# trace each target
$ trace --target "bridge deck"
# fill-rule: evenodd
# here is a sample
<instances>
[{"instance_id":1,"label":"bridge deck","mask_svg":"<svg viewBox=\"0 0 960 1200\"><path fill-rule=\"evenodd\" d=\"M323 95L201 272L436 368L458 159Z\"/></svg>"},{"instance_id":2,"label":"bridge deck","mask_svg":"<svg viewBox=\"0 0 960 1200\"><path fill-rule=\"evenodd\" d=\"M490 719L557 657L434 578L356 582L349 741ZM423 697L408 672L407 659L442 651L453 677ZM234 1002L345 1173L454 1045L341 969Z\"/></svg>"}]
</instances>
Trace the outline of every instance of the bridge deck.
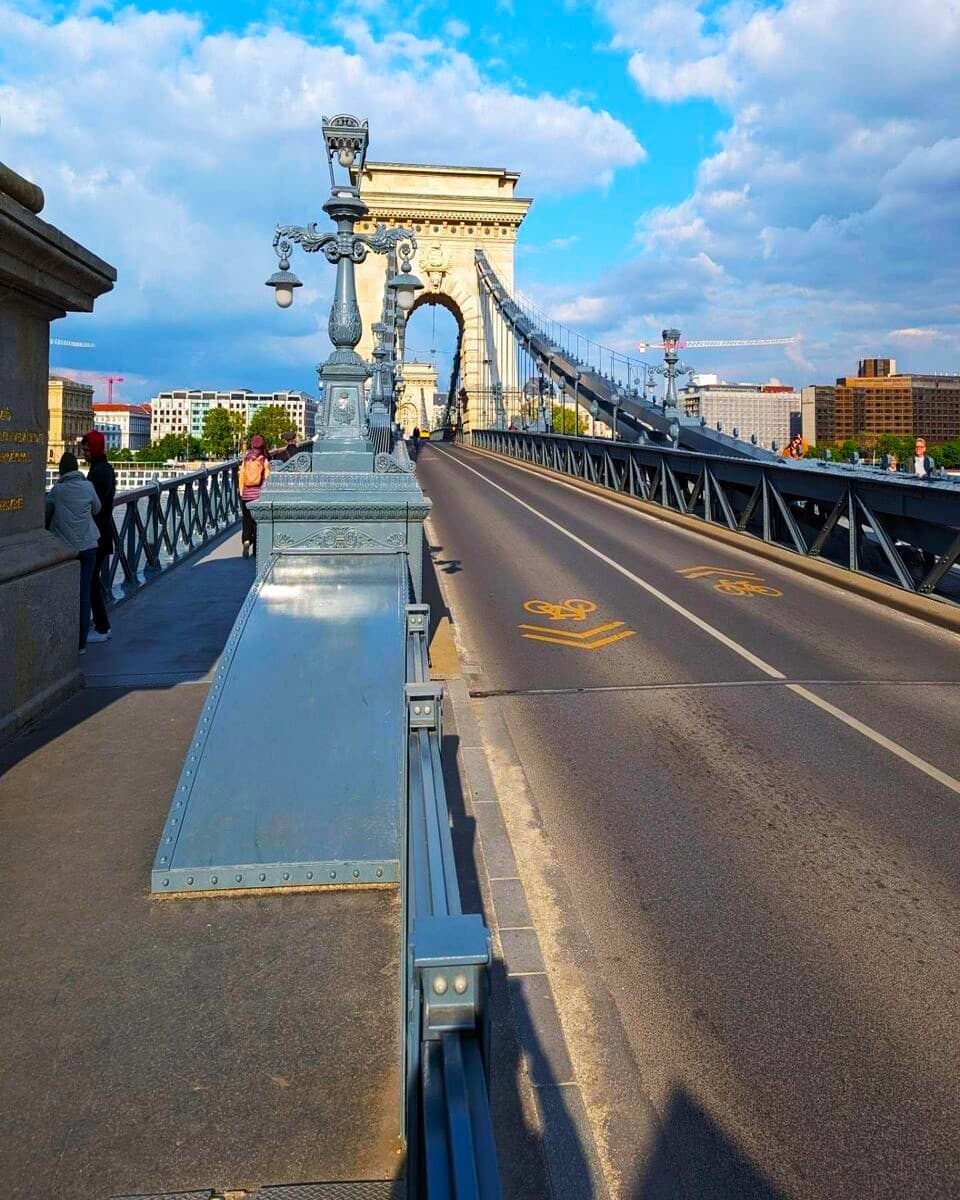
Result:
<instances>
[{"instance_id":1,"label":"bridge deck","mask_svg":"<svg viewBox=\"0 0 960 1200\"><path fill-rule=\"evenodd\" d=\"M230 539L159 582L115 615L113 643L87 650L88 688L0 753L0 838L4 862L0 891L0 1016L5 1046L0 1091L0 1158L7 1197L101 1197L342 1179L383 1179L397 1172L399 1019L383 1018L381 980L399 971L399 918L396 892L378 890L159 902L149 896L150 866L181 764L207 693L211 670L252 580L253 564L238 558L236 539ZM282 747L264 744L251 720L249 741L235 750L238 775L252 764L282 770Z\"/></svg>"}]
</instances>

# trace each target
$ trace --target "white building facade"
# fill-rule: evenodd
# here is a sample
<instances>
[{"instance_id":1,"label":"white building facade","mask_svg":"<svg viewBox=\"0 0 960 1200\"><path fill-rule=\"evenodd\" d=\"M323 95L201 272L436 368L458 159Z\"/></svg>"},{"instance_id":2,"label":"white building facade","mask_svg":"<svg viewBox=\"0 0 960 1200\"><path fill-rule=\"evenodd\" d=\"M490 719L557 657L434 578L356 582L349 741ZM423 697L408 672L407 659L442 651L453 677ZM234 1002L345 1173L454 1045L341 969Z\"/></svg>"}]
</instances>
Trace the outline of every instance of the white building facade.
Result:
<instances>
[{"instance_id":1,"label":"white building facade","mask_svg":"<svg viewBox=\"0 0 960 1200\"><path fill-rule=\"evenodd\" d=\"M306 393L297 391L280 391L269 393L255 393L245 389L226 391L183 389L159 392L151 402L152 413L151 438L156 442L167 434L186 435L199 439L203 436L204 417L212 409L217 407L242 415L245 430L258 409L273 406L281 406L288 412L291 428L296 429L301 440L315 435L318 401Z\"/></svg>"},{"instance_id":2,"label":"white building facade","mask_svg":"<svg viewBox=\"0 0 960 1200\"><path fill-rule=\"evenodd\" d=\"M760 445L769 448L775 440L781 449L787 444L793 434L800 431L801 396L795 389L778 383L756 384L728 383L713 375L695 375L691 386L679 390L678 399L681 409L686 415L704 418L707 425L714 427L720 422L725 433L730 434L736 429L740 438L747 440L755 434Z\"/></svg>"},{"instance_id":3,"label":"white building facade","mask_svg":"<svg viewBox=\"0 0 960 1200\"><path fill-rule=\"evenodd\" d=\"M151 413L149 405L131 405L102 403L93 405L94 419L94 428L104 434L106 450L126 449L135 452L150 445L151 435Z\"/></svg>"}]
</instances>

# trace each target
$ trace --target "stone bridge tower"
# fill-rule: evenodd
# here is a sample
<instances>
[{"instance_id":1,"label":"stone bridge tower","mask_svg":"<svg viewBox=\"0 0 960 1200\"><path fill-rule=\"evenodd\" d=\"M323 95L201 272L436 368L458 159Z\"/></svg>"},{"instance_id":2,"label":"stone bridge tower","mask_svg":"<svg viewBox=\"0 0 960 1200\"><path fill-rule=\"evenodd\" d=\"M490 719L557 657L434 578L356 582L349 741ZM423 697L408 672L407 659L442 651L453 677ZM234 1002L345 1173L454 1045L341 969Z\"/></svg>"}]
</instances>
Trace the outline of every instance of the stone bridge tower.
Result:
<instances>
[{"instance_id":1,"label":"stone bridge tower","mask_svg":"<svg viewBox=\"0 0 960 1200\"><path fill-rule=\"evenodd\" d=\"M467 391L470 416L475 415L483 377L484 345L474 250L481 247L506 288L513 289L514 253L517 232L532 201L514 195L519 173L493 168L417 165L367 162L361 183L361 197L370 210L368 218L356 228L369 232L377 223L414 229L420 247L412 268L424 285L413 307L437 303L447 308L458 322L461 384ZM373 348L372 324L381 318L384 281L384 261L372 255L357 269L357 289L364 334L358 352L369 359ZM503 346L501 369L507 386L515 356ZM449 380L441 378L437 383L444 391Z\"/></svg>"}]
</instances>

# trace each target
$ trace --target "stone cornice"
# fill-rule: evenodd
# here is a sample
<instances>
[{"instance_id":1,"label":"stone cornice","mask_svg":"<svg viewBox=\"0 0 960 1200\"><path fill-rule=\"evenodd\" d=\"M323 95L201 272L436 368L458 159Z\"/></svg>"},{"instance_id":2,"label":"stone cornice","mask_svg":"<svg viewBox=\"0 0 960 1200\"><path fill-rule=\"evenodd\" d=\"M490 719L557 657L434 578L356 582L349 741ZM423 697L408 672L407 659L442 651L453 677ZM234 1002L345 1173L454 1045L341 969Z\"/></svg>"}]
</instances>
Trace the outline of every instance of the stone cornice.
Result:
<instances>
[{"instance_id":1,"label":"stone cornice","mask_svg":"<svg viewBox=\"0 0 960 1200\"><path fill-rule=\"evenodd\" d=\"M91 312L97 297L112 289L117 276L115 268L90 252L56 228L38 217L4 193L0 193L0 284L60 314L69 311Z\"/></svg>"},{"instance_id":2,"label":"stone cornice","mask_svg":"<svg viewBox=\"0 0 960 1200\"><path fill-rule=\"evenodd\" d=\"M400 196L396 194L369 192L363 198L369 209L368 220L400 223L412 221L456 223L461 224L506 224L519 227L531 204L531 200L516 198L499 199L482 197L433 197L425 195Z\"/></svg>"}]
</instances>

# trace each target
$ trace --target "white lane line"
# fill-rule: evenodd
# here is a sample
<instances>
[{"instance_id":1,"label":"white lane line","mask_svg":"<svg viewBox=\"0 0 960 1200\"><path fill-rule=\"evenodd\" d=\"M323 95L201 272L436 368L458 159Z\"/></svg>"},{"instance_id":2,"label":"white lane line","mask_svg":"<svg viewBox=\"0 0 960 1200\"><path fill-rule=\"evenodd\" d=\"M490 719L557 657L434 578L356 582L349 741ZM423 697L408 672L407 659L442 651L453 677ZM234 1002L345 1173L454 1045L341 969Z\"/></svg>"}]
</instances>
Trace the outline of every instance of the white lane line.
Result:
<instances>
[{"instance_id":1,"label":"white lane line","mask_svg":"<svg viewBox=\"0 0 960 1200\"><path fill-rule=\"evenodd\" d=\"M519 497L451 454L438 448L438 452L460 467L472 473L619 573L688 621L773 679L787 681L787 676L615 560L600 551ZM840 721L958 795L960 795L960 782L897 743L799 685L787 683L787 689Z\"/></svg>"}]
</instances>

